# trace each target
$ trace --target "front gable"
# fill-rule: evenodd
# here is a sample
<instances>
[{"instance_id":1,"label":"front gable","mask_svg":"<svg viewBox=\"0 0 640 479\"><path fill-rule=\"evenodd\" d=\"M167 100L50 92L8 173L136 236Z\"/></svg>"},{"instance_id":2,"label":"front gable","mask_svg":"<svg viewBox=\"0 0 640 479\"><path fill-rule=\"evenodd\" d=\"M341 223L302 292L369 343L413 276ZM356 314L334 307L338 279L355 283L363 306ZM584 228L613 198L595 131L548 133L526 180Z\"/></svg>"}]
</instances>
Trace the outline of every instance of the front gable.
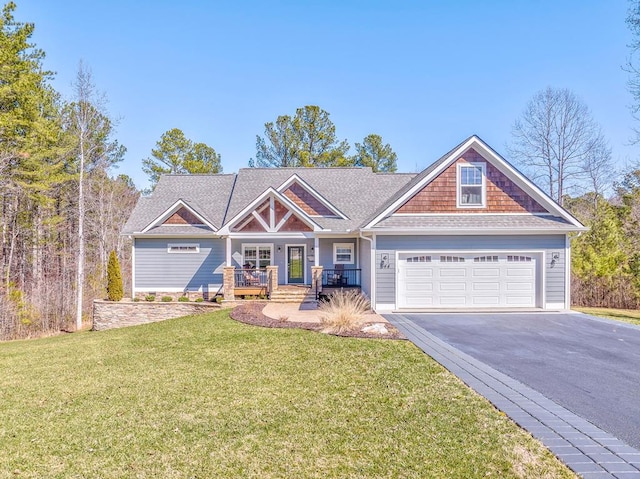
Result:
<instances>
[{"instance_id":1,"label":"front gable","mask_svg":"<svg viewBox=\"0 0 640 479\"><path fill-rule=\"evenodd\" d=\"M182 207L174 213L169 217L161 224L165 225L204 225L203 221L196 215L191 211L184 207Z\"/></svg>"},{"instance_id":2,"label":"front gable","mask_svg":"<svg viewBox=\"0 0 640 479\"><path fill-rule=\"evenodd\" d=\"M512 180L475 150L470 148L438 175L397 209L394 213L403 214L458 213L527 213L540 214L549 212ZM458 196L459 166L468 164L484 165L485 183L484 193L486 197L484 206L471 208L461 207L458 203Z\"/></svg>"},{"instance_id":3,"label":"front gable","mask_svg":"<svg viewBox=\"0 0 640 479\"><path fill-rule=\"evenodd\" d=\"M284 183L277 190L285 196L308 216L346 218L339 210L296 174L294 174Z\"/></svg>"},{"instance_id":4,"label":"front gable","mask_svg":"<svg viewBox=\"0 0 640 479\"><path fill-rule=\"evenodd\" d=\"M225 228L230 233L241 233L310 232L320 229L309 217L285 196L270 188L229 222Z\"/></svg>"},{"instance_id":5,"label":"front gable","mask_svg":"<svg viewBox=\"0 0 640 479\"><path fill-rule=\"evenodd\" d=\"M215 232L218 229L190 205L181 199L177 201L157 217L142 230L143 234L158 226L188 226L205 227Z\"/></svg>"},{"instance_id":6,"label":"front gable","mask_svg":"<svg viewBox=\"0 0 640 479\"><path fill-rule=\"evenodd\" d=\"M521 215L559 217L577 230L585 228L580 222L504 159L479 138L474 135L463 142L417 176L412 183L398 192L369 220L363 226L364 230L373 229L390 218L411 216L425 218L430 216L471 217L470 213L489 215Z\"/></svg>"}]
</instances>

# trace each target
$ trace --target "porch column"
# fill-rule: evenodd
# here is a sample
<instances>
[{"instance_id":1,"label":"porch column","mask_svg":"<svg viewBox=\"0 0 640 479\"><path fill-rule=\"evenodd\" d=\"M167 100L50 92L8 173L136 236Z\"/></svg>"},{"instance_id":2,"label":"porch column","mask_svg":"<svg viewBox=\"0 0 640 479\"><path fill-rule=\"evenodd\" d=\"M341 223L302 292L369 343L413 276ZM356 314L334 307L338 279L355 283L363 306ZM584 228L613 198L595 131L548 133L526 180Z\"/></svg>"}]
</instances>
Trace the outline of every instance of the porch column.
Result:
<instances>
[{"instance_id":1,"label":"porch column","mask_svg":"<svg viewBox=\"0 0 640 479\"><path fill-rule=\"evenodd\" d=\"M226 266L231 266L232 264L232 243L231 239L228 235L226 238Z\"/></svg>"},{"instance_id":2,"label":"porch column","mask_svg":"<svg viewBox=\"0 0 640 479\"><path fill-rule=\"evenodd\" d=\"M314 265L315 267L319 266L319 238L315 236L314 241Z\"/></svg>"},{"instance_id":3,"label":"porch column","mask_svg":"<svg viewBox=\"0 0 640 479\"><path fill-rule=\"evenodd\" d=\"M268 286L270 291L274 291L278 289L278 265L271 265L266 267L267 273L267 281L269 282Z\"/></svg>"},{"instance_id":4,"label":"porch column","mask_svg":"<svg viewBox=\"0 0 640 479\"><path fill-rule=\"evenodd\" d=\"M312 291L317 291L319 294L322 290L322 278L323 266L312 266Z\"/></svg>"},{"instance_id":5,"label":"porch column","mask_svg":"<svg viewBox=\"0 0 640 479\"><path fill-rule=\"evenodd\" d=\"M226 300L233 301L235 298L235 281L234 277L235 271L235 266L224 266L223 277L224 299Z\"/></svg>"}]
</instances>

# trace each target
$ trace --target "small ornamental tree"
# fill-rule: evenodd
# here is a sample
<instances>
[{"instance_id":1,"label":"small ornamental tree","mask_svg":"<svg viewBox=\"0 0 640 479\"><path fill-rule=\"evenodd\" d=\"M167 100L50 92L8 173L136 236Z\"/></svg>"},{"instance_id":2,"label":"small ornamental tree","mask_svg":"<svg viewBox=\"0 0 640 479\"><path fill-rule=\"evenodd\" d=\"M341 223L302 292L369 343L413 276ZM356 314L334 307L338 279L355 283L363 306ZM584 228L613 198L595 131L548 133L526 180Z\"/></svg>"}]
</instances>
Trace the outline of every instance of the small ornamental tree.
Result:
<instances>
[{"instance_id":1,"label":"small ornamental tree","mask_svg":"<svg viewBox=\"0 0 640 479\"><path fill-rule=\"evenodd\" d=\"M110 301L120 301L124 296L122 279L120 265L116 253L112 250L109 257L107 269L107 299Z\"/></svg>"}]
</instances>

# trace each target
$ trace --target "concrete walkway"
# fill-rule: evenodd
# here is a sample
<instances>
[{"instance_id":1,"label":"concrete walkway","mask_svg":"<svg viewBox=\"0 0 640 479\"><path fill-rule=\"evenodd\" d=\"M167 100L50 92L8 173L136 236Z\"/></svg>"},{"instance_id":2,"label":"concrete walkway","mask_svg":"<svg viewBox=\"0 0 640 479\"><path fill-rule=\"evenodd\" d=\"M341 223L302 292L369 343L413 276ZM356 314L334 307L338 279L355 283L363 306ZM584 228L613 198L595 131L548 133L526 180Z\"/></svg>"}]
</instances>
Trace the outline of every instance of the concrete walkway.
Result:
<instances>
[{"instance_id":1,"label":"concrete walkway","mask_svg":"<svg viewBox=\"0 0 640 479\"><path fill-rule=\"evenodd\" d=\"M385 315L388 320L426 353L509 416L513 420L539 440L572 470L587 479L640 479L640 451L630 446L527 386L475 359L429 333L402 315Z\"/></svg>"}]
</instances>

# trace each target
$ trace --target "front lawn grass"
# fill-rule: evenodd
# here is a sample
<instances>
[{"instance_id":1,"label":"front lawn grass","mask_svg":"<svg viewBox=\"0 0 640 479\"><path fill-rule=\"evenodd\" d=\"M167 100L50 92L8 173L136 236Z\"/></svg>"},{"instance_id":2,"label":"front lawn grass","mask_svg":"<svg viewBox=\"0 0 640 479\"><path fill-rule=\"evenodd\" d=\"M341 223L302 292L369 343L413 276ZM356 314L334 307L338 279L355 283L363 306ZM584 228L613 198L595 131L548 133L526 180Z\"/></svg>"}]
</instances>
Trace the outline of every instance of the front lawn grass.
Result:
<instances>
[{"instance_id":1,"label":"front lawn grass","mask_svg":"<svg viewBox=\"0 0 640 479\"><path fill-rule=\"evenodd\" d=\"M302 330L268 329L236 323L221 312L102 332L87 332L50 338L0 344L0 477L5 478L158 478L510 478L576 477L542 446L409 342L340 338Z\"/></svg>"},{"instance_id":2,"label":"front lawn grass","mask_svg":"<svg viewBox=\"0 0 640 479\"><path fill-rule=\"evenodd\" d=\"M575 307L572 309L591 315L625 322L637 325L640 325L640 310L634 310L605 308Z\"/></svg>"}]
</instances>

